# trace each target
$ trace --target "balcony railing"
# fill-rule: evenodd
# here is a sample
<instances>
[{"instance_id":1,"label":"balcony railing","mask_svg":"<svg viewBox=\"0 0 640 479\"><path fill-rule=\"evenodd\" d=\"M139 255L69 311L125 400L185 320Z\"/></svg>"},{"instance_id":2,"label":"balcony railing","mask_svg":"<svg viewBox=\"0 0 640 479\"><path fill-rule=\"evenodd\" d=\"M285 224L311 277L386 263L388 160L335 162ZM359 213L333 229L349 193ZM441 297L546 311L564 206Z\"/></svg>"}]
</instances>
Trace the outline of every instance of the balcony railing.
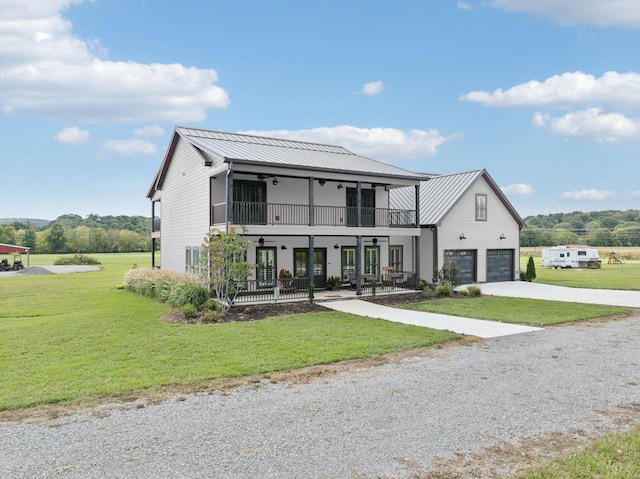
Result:
<instances>
[{"instance_id":1,"label":"balcony railing","mask_svg":"<svg viewBox=\"0 0 640 479\"><path fill-rule=\"evenodd\" d=\"M235 224L252 225L311 225L310 210L309 205L249 202L233 202L233 208L231 222ZM416 210L391 209L387 208L361 208L361 226L377 227L416 226ZM313 225L320 226L357 226L358 214L357 208L353 207L329 206L313 206ZM212 210L212 224L218 224L226 222L226 203L215 204Z\"/></svg>"}]
</instances>

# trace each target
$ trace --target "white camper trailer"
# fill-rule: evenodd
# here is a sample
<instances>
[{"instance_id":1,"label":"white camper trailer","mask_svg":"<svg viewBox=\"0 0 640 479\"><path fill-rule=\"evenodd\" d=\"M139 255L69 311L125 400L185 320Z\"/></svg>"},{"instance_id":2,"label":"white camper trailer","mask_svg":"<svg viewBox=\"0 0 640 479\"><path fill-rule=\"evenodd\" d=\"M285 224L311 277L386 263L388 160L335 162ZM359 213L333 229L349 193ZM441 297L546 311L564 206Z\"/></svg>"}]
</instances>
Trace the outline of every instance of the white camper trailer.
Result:
<instances>
[{"instance_id":1,"label":"white camper trailer","mask_svg":"<svg viewBox=\"0 0 640 479\"><path fill-rule=\"evenodd\" d=\"M558 246L550 248L546 248L542 249L542 266L554 269L563 268L590 268L595 269L600 268L601 264L597 250L589 246L583 245L568 245L566 246Z\"/></svg>"}]
</instances>

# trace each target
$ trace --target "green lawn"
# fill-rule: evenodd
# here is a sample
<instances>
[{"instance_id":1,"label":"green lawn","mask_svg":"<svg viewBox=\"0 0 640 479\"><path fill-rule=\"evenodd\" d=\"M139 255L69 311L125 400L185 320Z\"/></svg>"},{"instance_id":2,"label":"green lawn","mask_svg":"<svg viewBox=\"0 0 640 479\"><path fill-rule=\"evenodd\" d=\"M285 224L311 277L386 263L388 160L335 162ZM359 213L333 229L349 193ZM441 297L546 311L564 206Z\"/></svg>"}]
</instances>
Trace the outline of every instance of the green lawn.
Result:
<instances>
[{"instance_id":1,"label":"green lawn","mask_svg":"<svg viewBox=\"0 0 640 479\"><path fill-rule=\"evenodd\" d=\"M563 286L585 288L631 290L640 290L640 260L628 260L623 264L608 264L605 258L600 269L585 269L581 268L559 269L552 269L542 266L540 257L534 257L537 278L534 282ZM521 271L526 271L528 256L520 258Z\"/></svg>"},{"instance_id":2,"label":"green lawn","mask_svg":"<svg viewBox=\"0 0 640 479\"><path fill-rule=\"evenodd\" d=\"M518 475L517 479L547 479L551 478L574 479L596 478L609 479L627 479L640 477L640 429L636 427L635 429L626 433L609 436L598 440L586 448L567 455Z\"/></svg>"},{"instance_id":3,"label":"green lawn","mask_svg":"<svg viewBox=\"0 0 640 479\"><path fill-rule=\"evenodd\" d=\"M508 323L513 323L533 325L547 325L563 323L629 313L631 309L622 307L597 305L505 297L485 296L481 297L469 297L457 299L440 299L405 305L409 309L472 318L492 320Z\"/></svg>"},{"instance_id":4,"label":"green lawn","mask_svg":"<svg viewBox=\"0 0 640 479\"><path fill-rule=\"evenodd\" d=\"M40 404L70 401L91 396L116 395L147 388L170 385L195 383L208 379L264 373L350 359L371 357L389 352L436 344L460 338L455 334L357 317L335 312L280 317L263 321L206 325L176 325L158 321L158 317L170 310L167 306L117 288L125 272L134 265L149 267L150 254L123 254L119 255L92 255L102 262L103 270L98 272L57 275L0 277L0 410ZM56 257L32 255L31 266L52 264Z\"/></svg>"}]
</instances>

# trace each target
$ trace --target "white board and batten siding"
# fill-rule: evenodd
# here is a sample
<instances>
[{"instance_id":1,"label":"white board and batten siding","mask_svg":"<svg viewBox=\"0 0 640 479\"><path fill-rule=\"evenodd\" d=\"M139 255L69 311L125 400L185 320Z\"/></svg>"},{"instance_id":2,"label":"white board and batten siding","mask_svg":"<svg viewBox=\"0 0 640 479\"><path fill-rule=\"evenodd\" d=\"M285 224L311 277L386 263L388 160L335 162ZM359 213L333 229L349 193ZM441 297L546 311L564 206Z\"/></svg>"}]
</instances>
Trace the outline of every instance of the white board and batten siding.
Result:
<instances>
[{"instance_id":1,"label":"white board and batten siding","mask_svg":"<svg viewBox=\"0 0 640 479\"><path fill-rule=\"evenodd\" d=\"M443 220L438 230L438 263L440 267L445 263L444 250L476 250L476 282L486 282L487 264L487 250L500 249L509 249L514 250L515 269L513 279L519 279L519 226L517 222L484 178L480 177L460 199ZM476 194L486 195L487 201L486 220L476 220ZM459 239L463 233L466 239ZM505 239L500 239L501 235L505 235Z\"/></svg>"},{"instance_id":2,"label":"white board and batten siding","mask_svg":"<svg viewBox=\"0 0 640 479\"><path fill-rule=\"evenodd\" d=\"M163 184L161 193L162 215L161 246L161 262L162 268L177 271L185 271L185 253L186 247L198 247L202 245L204 237L209 230L210 217L209 202L209 185L211 169L202 165L202 159L195 154L191 146L180 138L177 144Z\"/></svg>"}]
</instances>

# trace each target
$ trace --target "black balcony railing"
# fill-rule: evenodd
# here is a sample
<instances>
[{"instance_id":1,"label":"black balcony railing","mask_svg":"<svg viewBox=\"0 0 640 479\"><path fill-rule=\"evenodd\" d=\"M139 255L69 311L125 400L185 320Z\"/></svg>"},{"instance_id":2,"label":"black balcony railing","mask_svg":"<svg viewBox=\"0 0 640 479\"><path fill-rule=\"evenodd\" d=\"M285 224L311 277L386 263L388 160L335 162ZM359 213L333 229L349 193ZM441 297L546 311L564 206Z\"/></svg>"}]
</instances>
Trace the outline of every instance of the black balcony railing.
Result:
<instances>
[{"instance_id":1,"label":"black balcony railing","mask_svg":"<svg viewBox=\"0 0 640 479\"><path fill-rule=\"evenodd\" d=\"M254 225L311 225L310 210L308 205L250 202L234 202L231 220L233 224ZM416 210L409 210L382 208L361 208L360 222L362 226L376 227L403 226L416 226ZM320 226L358 226L358 212L356 207L326 206L313 206L313 225ZM212 224L218 224L226 222L226 204L215 204L212 210Z\"/></svg>"}]
</instances>

